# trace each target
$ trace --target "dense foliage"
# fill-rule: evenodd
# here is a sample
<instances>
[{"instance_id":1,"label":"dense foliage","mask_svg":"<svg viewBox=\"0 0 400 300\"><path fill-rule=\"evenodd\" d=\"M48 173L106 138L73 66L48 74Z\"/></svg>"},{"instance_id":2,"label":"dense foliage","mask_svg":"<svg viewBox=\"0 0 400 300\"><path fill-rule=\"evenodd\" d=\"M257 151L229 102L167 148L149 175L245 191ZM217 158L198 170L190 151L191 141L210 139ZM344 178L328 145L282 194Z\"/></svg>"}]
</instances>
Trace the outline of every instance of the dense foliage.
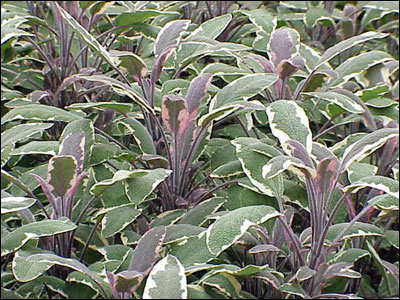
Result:
<instances>
[{"instance_id":1,"label":"dense foliage","mask_svg":"<svg viewBox=\"0 0 400 300\"><path fill-rule=\"evenodd\" d=\"M396 1L18 1L1 1L1 298L98 299L204 299L227 298L261 299L298 298L375 298L399 296L399 139L398 135L399 69L399 5Z\"/></svg>"}]
</instances>

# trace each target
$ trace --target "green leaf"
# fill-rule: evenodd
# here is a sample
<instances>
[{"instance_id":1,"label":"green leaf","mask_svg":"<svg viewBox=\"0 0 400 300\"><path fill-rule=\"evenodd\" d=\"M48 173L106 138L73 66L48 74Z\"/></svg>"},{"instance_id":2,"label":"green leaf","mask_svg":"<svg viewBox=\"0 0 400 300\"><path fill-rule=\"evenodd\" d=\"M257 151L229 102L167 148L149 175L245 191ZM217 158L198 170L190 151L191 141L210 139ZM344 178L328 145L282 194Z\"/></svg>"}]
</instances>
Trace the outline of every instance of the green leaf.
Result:
<instances>
[{"instance_id":1,"label":"green leaf","mask_svg":"<svg viewBox=\"0 0 400 300\"><path fill-rule=\"evenodd\" d=\"M336 87L345 83L359 74L363 72L373 66L393 59L391 55L385 52L381 51L370 51L348 59L338 66L335 70L338 75L337 79L333 81L330 85L332 87Z\"/></svg>"},{"instance_id":2,"label":"green leaf","mask_svg":"<svg viewBox=\"0 0 400 300\"><path fill-rule=\"evenodd\" d=\"M308 92L306 93L302 93L302 95L310 96L311 97L333 103L337 105L343 109L352 113L360 114L364 113L364 110L362 106L352 100L351 98L339 93L333 92Z\"/></svg>"},{"instance_id":3,"label":"green leaf","mask_svg":"<svg viewBox=\"0 0 400 300\"><path fill-rule=\"evenodd\" d=\"M41 154L55 156L58 152L59 146L59 142L55 141L33 141L31 142L26 144L20 147L19 147L11 152L11 155L22 155Z\"/></svg>"},{"instance_id":4,"label":"green leaf","mask_svg":"<svg viewBox=\"0 0 400 300\"><path fill-rule=\"evenodd\" d=\"M302 298L309 298L309 296L307 296L307 294L300 285L296 284L288 283L282 284L279 288L280 291L287 294L292 295L298 296Z\"/></svg>"},{"instance_id":5,"label":"green leaf","mask_svg":"<svg viewBox=\"0 0 400 300\"><path fill-rule=\"evenodd\" d=\"M92 81L109 85L116 93L123 96L127 96L130 98L140 106L144 108L147 111L154 113L154 109L148 104L144 98L131 87L126 84L119 81L113 78L103 75L93 75L89 76L80 76L80 78L85 80Z\"/></svg>"},{"instance_id":6,"label":"green leaf","mask_svg":"<svg viewBox=\"0 0 400 300\"><path fill-rule=\"evenodd\" d=\"M316 271L311 269L307 266L301 266L296 273L296 277L299 282L301 282L309 279L313 277L316 273Z\"/></svg>"},{"instance_id":7,"label":"green leaf","mask_svg":"<svg viewBox=\"0 0 400 300\"><path fill-rule=\"evenodd\" d=\"M49 128L53 126L53 124L31 123L26 123L28 124L23 124L15 126L1 133L1 148L3 152L3 149L8 145L13 145L17 142L19 142L37 133L40 133Z\"/></svg>"},{"instance_id":8,"label":"green leaf","mask_svg":"<svg viewBox=\"0 0 400 300\"><path fill-rule=\"evenodd\" d=\"M1 214L11 213L14 212L29 208L31 206L36 202L36 200L31 198L21 197L12 197L14 196L8 197L4 197L2 194L1 203Z\"/></svg>"},{"instance_id":9,"label":"green leaf","mask_svg":"<svg viewBox=\"0 0 400 300\"><path fill-rule=\"evenodd\" d=\"M225 273L220 273L209 277L201 283L203 286L211 288L215 290L220 297L221 294L224 298L226 297L229 299L238 299L241 288L239 281L233 276L229 274Z\"/></svg>"},{"instance_id":10,"label":"green leaf","mask_svg":"<svg viewBox=\"0 0 400 300\"><path fill-rule=\"evenodd\" d=\"M51 236L57 234L71 231L75 229L76 225L72 223L68 220L60 220L45 220L27 224L20 227L16 229L1 239L1 256L6 254L11 253L19 249L31 239L35 239L40 237Z\"/></svg>"},{"instance_id":11,"label":"green leaf","mask_svg":"<svg viewBox=\"0 0 400 300\"><path fill-rule=\"evenodd\" d=\"M187 282L185 274L185 270L183 266L175 256L169 254L156 264L151 272L146 282L143 294L143 298L148 299L187 299Z\"/></svg>"},{"instance_id":12,"label":"green leaf","mask_svg":"<svg viewBox=\"0 0 400 300\"><path fill-rule=\"evenodd\" d=\"M179 14L176 12L165 11L151 10L136 10L138 11L129 12L125 12L120 14L116 17L114 21L116 27L122 26L131 25L133 26L142 23L148 19L163 15L170 16L175 16ZM132 28L129 26L128 27L120 29L116 32L129 30Z\"/></svg>"},{"instance_id":13,"label":"green leaf","mask_svg":"<svg viewBox=\"0 0 400 300\"><path fill-rule=\"evenodd\" d=\"M210 108L210 112L218 108L230 105L236 101L240 101L247 100L261 92L265 89L269 87L278 80L278 76L275 74L267 74L252 74L246 75L240 78L233 81L220 90L216 95L211 101Z\"/></svg>"},{"instance_id":14,"label":"green leaf","mask_svg":"<svg viewBox=\"0 0 400 300\"><path fill-rule=\"evenodd\" d=\"M263 223L272 218L280 216L280 214L272 207L261 205L256 206L251 206L240 208L225 214L216 220L216 222L211 225L207 231L207 246L212 254L217 256L233 244L242 237L249 227Z\"/></svg>"},{"instance_id":15,"label":"green leaf","mask_svg":"<svg viewBox=\"0 0 400 300\"><path fill-rule=\"evenodd\" d=\"M109 102L91 102L89 103L75 103L71 105L66 107L66 109L71 110L81 110L91 108L104 108L112 110L121 113L125 114L131 111L132 109L132 105L127 103Z\"/></svg>"},{"instance_id":16,"label":"green leaf","mask_svg":"<svg viewBox=\"0 0 400 300\"><path fill-rule=\"evenodd\" d=\"M184 209L176 209L172 210L169 210L157 215L150 223L150 227L162 226L162 225L166 226L174 224L180 220L185 211Z\"/></svg>"},{"instance_id":17,"label":"green leaf","mask_svg":"<svg viewBox=\"0 0 400 300\"><path fill-rule=\"evenodd\" d=\"M124 229L130 224L135 221L135 220L142 212L134 207L137 205L129 204L118 207L114 208L108 211L105 216L102 220L102 230L101 232L104 237L107 238L114 236L116 233L120 232Z\"/></svg>"},{"instance_id":18,"label":"green leaf","mask_svg":"<svg viewBox=\"0 0 400 300\"><path fill-rule=\"evenodd\" d=\"M306 24L307 28L311 29L313 27L321 20L330 20L333 26L336 24L330 16L330 14L327 10L320 8L314 7L310 7L304 15L304 23Z\"/></svg>"},{"instance_id":19,"label":"green leaf","mask_svg":"<svg viewBox=\"0 0 400 300\"><path fill-rule=\"evenodd\" d=\"M170 175L172 171L160 168L156 169L150 170L137 170L138 172L133 171L132 175L127 179L126 184L126 193L130 201L138 205L144 201L154 190L154 189Z\"/></svg>"},{"instance_id":20,"label":"green leaf","mask_svg":"<svg viewBox=\"0 0 400 300\"><path fill-rule=\"evenodd\" d=\"M87 44L90 49L94 52L101 58L113 67L116 67L116 62L115 58L111 56L104 46L94 37L74 18L57 3L56 2L56 6L65 22L67 23L74 33Z\"/></svg>"},{"instance_id":21,"label":"green leaf","mask_svg":"<svg viewBox=\"0 0 400 300\"><path fill-rule=\"evenodd\" d=\"M346 148L343 157L341 164L340 170L343 172L355 161L361 160L379 148L388 140L393 137L399 136L398 129L392 128L383 128L368 134L353 144Z\"/></svg>"},{"instance_id":22,"label":"green leaf","mask_svg":"<svg viewBox=\"0 0 400 300\"><path fill-rule=\"evenodd\" d=\"M347 39L338 43L331 47L327 49L314 67L314 71L315 70L326 62L328 61L337 55L350 48L358 44L368 41L372 39L376 39L383 38L388 36L388 34L379 33L375 32L366 32L361 34Z\"/></svg>"},{"instance_id":23,"label":"green leaf","mask_svg":"<svg viewBox=\"0 0 400 300\"><path fill-rule=\"evenodd\" d=\"M116 57L120 64L118 65L128 70L129 74L136 80L138 81L142 78L146 76L147 72L147 68L146 64L140 57L133 53L128 51L125 51L111 50L110 53L112 56Z\"/></svg>"},{"instance_id":24,"label":"green leaf","mask_svg":"<svg viewBox=\"0 0 400 300\"><path fill-rule=\"evenodd\" d=\"M164 244L168 244L180 242L194 236L197 236L206 230L207 229L199 226L198 226L186 224L177 224L175 225L170 225L166 227L166 238L165 236Z\"/></svg>"},{"instance_id":25,"label":"green leaf","mask_svg":"<svg viewBox=\"0 0 400 300\"><path fill-rule=\"evenodd\" d=\"M56 107L46 105L38 104L30 104L15 108L11 110L2 117L1 122L3 124L10 121L19 120L29 120L52 121L70 122L82 119L82 115L75 114Z\"/></svg>"},{"instance_id":26,"label":"green leaf","mask_svg":"<svg viewBox=\"0 0 400 300\"><path fill-rule=\"evenodd\" d=\"M154 44L154 53L156 57L160 56L163 51L167 49L172 47L176 47L179 43L183 35L187 29L190 23L190 20L175 20L171 21L164 26L159 33Z\"/></svg>"},{"instance_id":27,"label":"green leaf","mask_svg":"<svg viewBox=\"0 0 400 300\"><path fill-rule=\"evenodd\" d=\"M182 217L178 222L178 224L188 224L200 226L205 222L210 214L214 213L224 204L225 200L221 197L214 197L201 202L192 208L186 213Z\"/></svg>"},{"instance_id":28,"label":"green leaf","mask_svg":"<svg viewBox=\"0 0 400 300\"><path fill-rule=\"evenodd\" d=\"M155 146L153 140L148 131L146 127L140 122L134 118L132 117L128 117L118 122L118 126L121 128L123 126L126 128L133 137L141 150L144 154L156 154L156 151Z\"/></svg>"},{"instance_id":29,"label":"green leaf","mask_svg":"<svg viewBox=\"0 0 400 300\"><path fill-rule=\"evenodd\" d=\"M127 181L127 194L131 201L137 204L144 200L157 186L160 183L172 172L169 170L162 169L146 170L138 170L140 169L132 171L120 170L115 173L112 179L104 180L92 186L90 191L94 196L106 190L110 186L116 183L123 181Z\"/></svg>"},{"instance_id":30,"label":"green leaf","mask_svg":"<svg viewBox=\"0 0 400 300\"><path fill-rule=\"evenodd\" d=\"M356 237L371 236L383 236L383 230L375 225L364 223L359 222L355 222L343 235L340 240ZM340 223L338 224L330 225L326 238L329 242L335 240L338 235L341 234L342 230L346 228L350 223Z\"/></svg>"},{"instance_id":31,"label":"green leaf","mask_svg":"<svg viewBox=\"0 0 400 300\"><path fill-rule=\"evenodd\" d=\"M171 245L170 251L169 253L177 257L182 264L186 267L193 266L193 265L202 264L206 263L211 260L215 257L209 250L206 244L206 233L202 232L197 236L191 237L180 242L176 244Z\"/></svg>"},{"instance_id":32,"label":"green leaf","mask_svg":"<svg viewBox=\"0 0 400 300\"><path fill-rule=\"evenodd\" d=\"M399 209L399 199L389 194L382 194L384 195L379 195L369 200L368 203L373 205L373 207L379 210L388 211L398 211Z\"/></svg>"},{"instance_id":33,"label":"green leaf","mask_svg":"<svg viewBox=\"0 0 400 300\"><path fill-rule=\"evenodd\" d=\"M385 192L390 195L394 197L399 198L399 185L397 181L393 179L387 177L375 175L376 176L370 176L364 177L358 181L348 186L343 189L344 192L348 192L357 193L360 189L368 187L380 190Z\"/></svg>"},{"instance_id":34,"label":"green leaf","mask_svg":"<svg viewBox=\"0 0 400 300\"><path fill-rule=\"evenodd\" d=\"M360 180L365 177L370 176L375 176L379 168L370 164L364 163L353 162L348 168L347 170L348 174L348 178L350 182L352 184Z\"/></svg>"}]
</instances>

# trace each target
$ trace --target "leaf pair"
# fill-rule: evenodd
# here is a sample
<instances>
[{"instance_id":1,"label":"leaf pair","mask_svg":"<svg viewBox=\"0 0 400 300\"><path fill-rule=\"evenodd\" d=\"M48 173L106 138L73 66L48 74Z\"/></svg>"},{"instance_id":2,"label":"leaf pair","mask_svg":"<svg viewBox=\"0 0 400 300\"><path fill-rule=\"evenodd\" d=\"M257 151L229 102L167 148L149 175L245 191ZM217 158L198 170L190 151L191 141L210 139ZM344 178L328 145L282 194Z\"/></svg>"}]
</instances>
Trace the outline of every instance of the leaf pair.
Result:
<instances>
[{"instance_id":1,"label":"leaf pair","mask_svg":"<svg viewBox=\"0 0 400 300\"><path fill-rule=\"evenodd\" d=\"M162 120L169 132L178 139L180 139L186 130L194 120L201 102L206 94L211 83L212 78L212 74L201 74L193 79L190 84L186 97L174 95L164 95L162 103Z\"/></svg>"},{"instance_id":2,"label":"leaf pair","mask_svg":"<svg viewBox=\"0 0 400 300\"><path fill-rule=\"evenodd\" d=\"M72 204L73 198L80 182L86 174L83 170L83 166L85 154L85 133L82 131L78 131L66 137L61 144L58 155L51 158L48 165L47 176L46 181L36 174L31 174L40 185L53 209L53 217L57 219L62 216L71 217Z\"/></svg>"}]
</instances>

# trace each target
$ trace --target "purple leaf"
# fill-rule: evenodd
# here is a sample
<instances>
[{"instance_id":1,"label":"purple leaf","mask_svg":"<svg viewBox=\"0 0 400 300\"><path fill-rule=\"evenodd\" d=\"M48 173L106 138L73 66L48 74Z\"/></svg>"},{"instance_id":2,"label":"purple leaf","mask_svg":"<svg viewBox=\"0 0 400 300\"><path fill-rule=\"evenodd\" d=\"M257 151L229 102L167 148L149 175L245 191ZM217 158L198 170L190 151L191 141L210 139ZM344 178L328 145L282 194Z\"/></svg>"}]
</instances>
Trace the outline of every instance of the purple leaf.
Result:
<instances>
[{"instance_id":1,"label":"purple leaf","mask_svg":"<svg viewBox=\"0 0 400 300\"><path fill-rule=\"evenodd\" d=\"M164 240L166 234L166 230L165 226L158 226L146 232L140 239L134 251L133 252L130 264L127 271L134 271L145 274L144 276L148 275L152 268L158 255L158 252L161 247Z\"/></svg>"},{"instance_id":2,"label":"purple leaf","mask_svg":"<svg viewBox=\"0 0 400 300\"><path fill-rule=\"evenodd\" d=\"M207 92L212 81L213 75L208 73L197 76L191 82L186 95L187 106L189 115L189 120L192 120L196 116L198 108L200 104Z\"/></svg>"},{"instance_id":3,"label":"purple leaf","mask_svg":"<svg viewBox=\"0 0 400 300\"><path fill-rule=\"evenodd\" d=\"M170 133L177 137L181 137L185 131L188 125L188 113L186 101L183 97L175 95L167 95L163 97L161 112L162 112L162 118L163 122L167 129Z\"/></svg>"},{"instance_id":4,"label":"purple leaf","mask_svg":"<svg viewBox=\"0 0 400 300\"><path fill-rule=\"evenodd\" d=\"M300 69L304 68L305 63L304 59L299 56L295 56L288 60L283 60L278 64L277 68L277 72L280 78L283 79L288 77L294 74Z\"/></svg>"},{"instance_id":5,"label":"purple leaf","mask_svg":"<svg viewBox=\"0 0 400 300\"><path fill-rule=\"evenodd\" d=\"M31 173L30 175L34 177L34 178L41 186L43 192L50 203L57 218L58 214L58 210L56 204L56 199L54 195L52 194L50 185L43 179L39 176L35 174Z\"/></svg>"},{"instance_id":6,"label":"purple leaf","mask_svg":"<svg viewBox=\"0 0 400 300\"><path fill-rule=\"evenodd\" d=\"M283 28L279 28L272 33L270 38L269 47L271 58L276 68L282 60L287 60L291 58L292 54L293 41L291 36L289 30Z\"/></svg>"},{"instance_id":7,"label":"purple leaf","mask_svg":"<svg viewBox=\"0 0 400 300\"><path fill-rule=\"evenodd\" d=\"M143 280L144 276L143 274L135 271L122 271L114 276L114 282L115 290L120 293L133 293L137 288Z\"/></svg>"},{"instance_id":8,"label":"purple leaf","mask_svg":"<svg viewBox=\"0 0 400 300\"><path fill-rule=\"evenodd\" d=\"M157 82L161 74L162 69L171 52L177 46L172 46L166 49L159 55L157 57L152 68L152 72L150 77L151 79L151 83L154 84Z\"/></svg>"},{"instance_id":9,"label":"purple leaf","mask_svg":"<svg viewBox=\"0 0 400 300\"><path fill-rule=\"evenodd\" d=\"M291 148L292 152L292 156L301 160L307 167L314 168L314 166L310 157L306 149L303 144L295 140L289 140L285 143Z\"/></svg>"},{"instance_id":10,"label":"purple leaf","mask_svg":"<svg viewBox=\"0 0 400 300\"><path fill-rule=\"evenodd\" d=\"M317 169L316 186L320 194L326 194L328 193L334 188L335 184L335 180L337 173L339 165L339 163L337 159L333 157L329 157L322 160L318 165Z\"/></svg>"}]
</instances>

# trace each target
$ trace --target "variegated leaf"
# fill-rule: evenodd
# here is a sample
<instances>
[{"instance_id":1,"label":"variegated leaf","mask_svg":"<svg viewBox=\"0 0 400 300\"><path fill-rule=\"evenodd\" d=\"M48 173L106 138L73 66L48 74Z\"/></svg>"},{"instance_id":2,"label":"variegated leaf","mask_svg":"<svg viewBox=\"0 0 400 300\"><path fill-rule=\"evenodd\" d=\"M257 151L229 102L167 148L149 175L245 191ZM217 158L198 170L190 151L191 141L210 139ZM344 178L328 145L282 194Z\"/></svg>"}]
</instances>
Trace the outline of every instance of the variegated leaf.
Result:
<instances>
[{"instance_id":1,"label":"variegated leaf","mask_svg":"<svg viewBox=\"0 0 400 300\"><path fill-rule=\"evenodd\" d=\"M59 219L57 220L45 220L27 224L20 227L16 229L1 239L1 256L6 254L11 253L19 249L31 239L35 239L40 237L51 236L57 234L74 230L77 226L68 220L63 220Z\"/></svg>"},{"instance_id":2,"label":"variegated leaf","mask_svg":"<svg viewBox=\"0 0 400 300\"><path fill-rule=\"evenodd\" d=\"M162 28L157 37L154 46L154 53L156 57L160 56L163 51L167 49L172 47L176 47L179 43L185 31L187 30L191 20L175 20L168 23Z\"/></svg>"},{"instance_id":3,"label":"variegated leaf","mask_svg":"<svg viewBox=\"0 0 400 300\"><path fill-rule=\"evenodd\" d=\"M27 257L31 255L42 253L43 254L47 252L38 248L28 247L24 247L16 252L13 260L12 265L13 274L18 281L23 282L28 282L34 280L40 276L50 268L53 264L38 262L34 262L28 261Z\"/></svg>"},{"instance_id":4,"label":"variegated leaf","mask_svg":"<svg viewBox=\"0 0 400 300\"><path fill-rule=\"evenodd\" d=\"M115 58L111 56L105 47L92 35L73 17L57 3L54 3L57 9L64 20L77 35L87 44L90 49L103 59L109 64L114 67L116 67L116 62Z\"/></svg>"},{"instance_id":5,"label":"variegated leaf","mask_svg":"<svg viewBox=\"0 0 400 300\"><path fill-rule=\"evenodd\" d=\"M370 51L348 59L338 66L334 71L338 73L338 78L331 83L330 86L334 87L342 85L359 74L363 72L373 66L390 60L394 60L392 56L386 52L380 51Z\"/></svg>"},{"instance_id":6,"label":"variegated leaf","mask_svg":"<svg viewBox=\"0 0 400 300\"><path fill-rule=\"evenodd\" d=\"M211 84L212 78L213 80L213 75L208 73L204 73L191 80L185 99L187 103L187 108L189 115L189 121L196 117L197 111L199 107L201 102L206 94Z\"/></svg>"},{"instance_id":7,"label":"variegated leaf","mask_svg":"<svg viewBox=\"0 0 400 300\"><path fill-rule=\"evenodd\" d=\"M146 275L150 272L157 257L160 249L164 240L166 234L166 230L165 226L159 226L155 227L144 234L140 239L132 255L130 263L128 269L130 271L135 271Z\"/></svg>"},{"instance_id":8,"label":"variegated leaf","mask_svg":"<svg viewBox=\"0 0 400 300\"><path fill-rule=\"evenodd\" d=\"M337 105L343 109L352 113L360 114L364 113L364 111L363 107L351 99L351 98L339 93L333 92L308 92L306 93L302 93L302 95L310 96L314 98L333 103Z\"/></svg>"},{"instance_id":9,"label":"variegated leaf","mask_svg":"<svg viewBox=\"0 0 400 300\"><path fill-rule=\"evenodd\" d=\"M206 278L202 283L203 286L210 289L215 290L216 294L222 295L229 299L238 299L241 288L240 282L233 276L229 274L225 273L219 273L212 276Z\"/></svg>"},{"instance_id":10,"label":"variegated leaf","mask_svg":"<svg viewBox=\"0 0 400 300\"><path fill-rule=\"evenodd\" d=\"M36 262L52 264L58 265L70 268L83 274L87 276L96 283L96 284L100 289L102 296L107 298L111 292L108 293L105 289L105 284L103 279L99 275L92 271L88 268L82 263L74 259L61 257L54 254L35 254L28 257L27 260L32 262Z\"/></svg>"},{"instance_id":11,"label":"variegated leaf","mask_svg":"<svg viewBox=\"0 0 400 300\"><path fill-rule=\"evenodd\" d=\"M262 176L266 179L270 179L274 177L287 170L293 171L295 173L301 176L307 176L316 177L317 175L316 170L307 166L299 159L293 157L285 156L279 156L271 159L267 164L263 166L262 171Z\"/></svg>"},{"instance_id":12,"label":"variegated leaf","mask_svg":"<svg viewBox=\"0 0 400 300\"><path fill-rule=\"evenodd\" d=\"M20 147L19 147L11 152L11 155L18 155L37 154L42 154L54 156L58 153L59 146L59 142L55 141L33 141L31 142Z\"/></svg>"},{"instance_id":13,"label":"variegated leaf","mask_svg":"<svg viewBox=\"0 0 400 300\"><path fill-rule=\"evenodd\" d=\"M82 112L76 113L69 112L57 107L39 104L28 104L15 108L11 110L2 117L1 122L3 124L7 122L18 120L30 120L51 121L70 122L82 119L84 114Z\"/></svg>"},{"instance_id":14,"label":"variegated leaf","mask_svg":"<svg viewBox=\"0 0 400 300\"><path fill-rule=\"evenodd\" d=\"M49 185L50 190L55 197L59 197L64 198L68 190L72 188L76 180L77 176L77 164L76 160L73 156L69 155L63 156L56 156L51 158L48 165L48 172L47 181Z\"/></svg>"},{"instance_id":15,"label":"variegated leaf","mask_svg":"<svg viewBox=\"0 0 400 300\"><path fill-rule=\"evenodd\" d=\"M248 138L237 138L231 142L236 148L236 153L244 172L254 186L264 194L273 197L283 193L282 177L280 176L269 180L265 180L262 175L262 169L266 162L268 162L270 158L281 155L281 153L273 147L265 144L256 139Z\"/></svg>"},{"instance_id":16,"label":"variegated leaf","mask_svg":"<svg viewBox=\"0 0 400 300\"><path fill-rule=\"evenodd\" d=\"M287 60L291 58L292 54L292 50L294 46L294 42L289 29L285 28L280 28L272 32L268 45L268 49L275 67L277 67L282 60Z\"/></svg>"},{"instance_id":17,"label":"variegated leaf","mask_svg":"<svg viewBox=\"0 0 400 300\"><path fill-rule=\"evenodd\" d=\"M286 153L291 154L285 141L291 140L295 140L303 144L310 154L312 150L312 135L307 116L301 107L293 101L284 100L280 100L270 104L267 108L268 119L271 129L273 135L278 138L282 146Z\"/></svg>"},{"instance_id":18,"label":"variegated leaf","mask_svg":"<svg viewBox=\"0 0 400 300\"><path fill-rule=\"evenodd\" d=\"M344 153L340 168L341 172L345 171L353 162L358 161L364 158L382 146L385 142L391 138L399 135L398 129L392 128L382 128L367 135L363 137L359 140L347 148Z\"/></svg>"},{"instance_id":19,"label":"variegated leaf","mask_svg":"<svg viewBox=\"0 0 400 300\"><path fill-rule=\"evenodd\" d=\"M126 84L119 81L113 78L103 75L92 75L90 76L80 76L80 78L85 80L92 81L109 85L116 93L120 95L127 96L147 111L154 113L154 109L150 106L142 96L131 87Z\"/></svg>"},{"instance_id":20,"label":"variegated leaf","mask_svg":"<svg viewBox=\"0 0 400 300\"><path fill-rule=\"evenodd\" d=\"M106 238L113 236L124 229L133 222L134 222L137 217L141 214L141 211L135 208L137 206L133 204L124 205L119 207L114 208L108 211L105 216L102 220L102 235Z\"/></svg>"},{"instance_id":21,"label":"variegated leaf","mask_svg":"<svg viewBox=\"0 0 400 300\"><path fill-rule=\"evenodd\" d=\"M132 109L132 105L127 103L120 103L111 101L109 102L99 102L79 103L75 103L66 107L66 109L71 110L81 110L90 108L105 109L113 110L114 111L125 114L131 111Z\"/></svg>"},{"instance_id":22,"label":"variegated leaf","mask_svg":"<svg viewBox=\"0 0 400 300\"><path fill-rule=\"evenodd\" d=\"M210 112L216 109L227 105L231 105L233 102L246 100L256 95L272 85L272 84L278 80L278 76L274 74L267 74L252 74L246 75L240 78L233 81L220 90L212 100L210 106Z\"/></svg>"},{"instance_id":23,"label":"variegated leaf","mask_svg":"<svg viewBox=\"0 0 400 300\"><path fill-rule=\"evenodd\" d=\"M122 126L126 128L130 135L132 135L141 150L145 154L156 154L155 146L152 138L146 127L140 122L136 119L132 117L128 117L118 122L118 126L121 128Z\"/></svg>"},{"instance_id":24,"label":"variegated leaf","mask_svg":"<svg viewBox=\"0 0 400 300\"><path fill-rule=\"evenodd\" d=\"M35 203L36 200L31 198L21 197L14 197L12 196L8 197L4 197L2 194L1 203L1 214L11 213L14 212L29 208L31 206Z\"/></svg>"},{"instance_id":25,"label":"variegated leaf","mask_svg":"<svg viewBox=\"0 0 400 300\"><path fill-rule=\"evenodd\" d=\"M155 265L148 278L144 289L143 296L144 299L187 299L187 282L185 274L185 270L183 266L175 256L169 254Z\"/></svg>"},{"instance_id":26,"label":"variegated leaf","mask_svg":"<svg viewBox=\"0 0 400 300\"><path fill-rule=\"evenodd\" d=\"M376 176L370 176L364 177L358 181L348 186L343 189L344 192L348 192L357 193L360 189L368 187L381 190L394 197L399 198L399 185L397 181L393 179L387 177L375 175Z\"/></svg>"},{"instance_id":27,"label":"variegated leaf","mask_svg":"<svg viewBox=\"0 0 400 300\"><path fill-rule=\"evenodd\" d=\"M197 205L184 214L177 224L188 224L200 226L206 221L209 215L216 212L225 202L224 198L220 197L214 197L201 202Z\"/></svg>"},{"instance_id":28,"label":"variegated leaf","mask_svg":"<svg viewBox=\"0 0 400 300\"><path fill-rule=\"evenodd\" d=\"M117 62L119 60L120 64L123 68L127 69L129 73L135 80L139 82L142 78L146 76L147 72L147 68L146 64L140 57L133 53L128 51L123 51L114 50L110 51L110 53L113 57L117 58Z\"/></svg>"},{"instance_id":29,"label":"variegated leaf","mask_svg":"<svg viewBox=\"0 0 400 300\"><path fill-rule=\"evenodd\" d=\"M252 101L236 101L232 104L228 104L224 106L215 109L204 115L199 119L198 124L200 126L204 126L214 120L218 120L222 119L240 108L243 108L251 111L256 110L265 110L264 104L263 106L261 102L260 102L256 100Z\"/></svg>"},{"instance_id":30,"label":"variegated leaf","mask_svg":"<svg viewBox=\"0 0 400 300\"><path fill-rule=\"evenodd\" d=\"M128 182L126 188L128 196L132 202L138 204L146 198L171 172L170 170L161 169L147 170L138 170L140 169L132 171L120 170L115 173L112 179L104 180L92 186L90 192L94 195L101 193L107 189L110 186L119 182L124 181Z\"/></svg>"},{"instance_id":31,"label":"variegated leaf","mask_svg":"<svg viewBox=\"0 0 400 300\"><path fill-rule=\"evenodd\" d=\"M171 246L169 253L177 257L181 263L186 267L184 268L191 266L200 264L204 264L215 258L215 255L210 252L206 244L206 232L201 232L198 236L194 236L177 243Z\"/></svg>"},{"instance_id":32,"label":"variegated leaf","mask_svg":"<svg viewBox=\"0 0 400 300\"><path fill-rule=\"evenodd\" d=\"M326 62L328 61L337 55L350 48L361 43L368 41L372 39L376 39L383 38L388 36L388 34L379 33L369 31L371 32L366 32L356 36L349 38L338 43L326 50L314 67L315 70Z\"/></svg>"},{"instance_id":33,"label":"variegated leaf","mask_svg":"<svg viewBox=\"0 0 400 300\"><path fill-rule=\"evenodd\" d=\"M244 234L251 226L260 224L265 222L272 218L280 216L280 213L273 208L268 206L260 205L258 206L250 206L241 208L228 212L218 219L208 228L206 238L207 246L211 253L217 256L233 244L244 235Z\"/></svg>"}]
</instances>

